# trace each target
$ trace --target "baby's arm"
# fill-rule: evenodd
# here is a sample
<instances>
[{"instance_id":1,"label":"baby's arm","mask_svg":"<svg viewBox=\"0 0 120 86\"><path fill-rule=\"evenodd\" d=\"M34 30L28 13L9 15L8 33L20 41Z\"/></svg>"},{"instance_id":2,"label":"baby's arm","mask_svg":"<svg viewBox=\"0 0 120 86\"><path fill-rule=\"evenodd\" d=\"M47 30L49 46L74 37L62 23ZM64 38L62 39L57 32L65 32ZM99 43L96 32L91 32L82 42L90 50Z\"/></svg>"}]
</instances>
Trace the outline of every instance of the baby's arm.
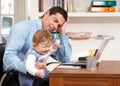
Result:
<instances>
[{"instance_id":1,"label":"baby's arm","mask_svg":"<svg viewBox=\"0 0 120 86\"><path fill-rule=\"evenodd\" d=\"M56 51L60 45L58 43L54 43L53 45L52 43L52 46Z\"/></svg>"},{"instance_id":2,"label":"baby's arm","mask_svg":"<svg viewBox=\"0 0 120 86\"><path fill-rule=\"evenodd\" d=\"M53 43L51 47L50 48L50 54L52 54L59 48L59 44L57 43Z\"/></svg>"},{"instance_id":3,"label":"baby's arm","mask_svg":"<svg viewBox=\"0 0 120 86\"><path fill-rule=\"evenodd\" d=\"M28 55L28 56L25 61L25 64L27 72L32 75L35 76L37 75L42 78L45 76L45 72L43 68L43 71L42 69L40 70L35 67L36 63L36 59L34 55ZM42 63L41 66L42 68ZM40 73L40 74L39 75L39 73Z\"/></svg>"}]
</instances>

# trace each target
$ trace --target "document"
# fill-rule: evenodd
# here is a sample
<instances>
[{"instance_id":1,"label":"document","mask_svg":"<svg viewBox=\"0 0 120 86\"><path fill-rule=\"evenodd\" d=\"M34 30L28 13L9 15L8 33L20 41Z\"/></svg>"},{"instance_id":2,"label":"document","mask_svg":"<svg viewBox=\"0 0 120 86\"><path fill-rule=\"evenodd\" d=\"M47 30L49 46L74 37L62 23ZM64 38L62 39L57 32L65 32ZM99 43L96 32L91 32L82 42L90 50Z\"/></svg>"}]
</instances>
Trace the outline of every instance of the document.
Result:
<instances>
[{"instance_id":1,"label":"document","mask_svg":"<svg viewBox=\"0 0 120 86\"><path fill-rule=\"evenodd\" d=\"M59 65L62 63L58 61L53 59L54 58L49 57L47 60L47 65L48 63L47 68L50 72L54 69Z\"/></svg>"},{"instance_id":2,"label":"document","mask_svg":"<svg viewBox=\"0 0 120 86\"><path fill-rule=\"evenodd\" d=\"M57 68L61 68L70 69L80 69L82 67L80 66L72 66L68 65L70 66L64 65L61 65L57 66Z\"/></svg>"}]
</instances>

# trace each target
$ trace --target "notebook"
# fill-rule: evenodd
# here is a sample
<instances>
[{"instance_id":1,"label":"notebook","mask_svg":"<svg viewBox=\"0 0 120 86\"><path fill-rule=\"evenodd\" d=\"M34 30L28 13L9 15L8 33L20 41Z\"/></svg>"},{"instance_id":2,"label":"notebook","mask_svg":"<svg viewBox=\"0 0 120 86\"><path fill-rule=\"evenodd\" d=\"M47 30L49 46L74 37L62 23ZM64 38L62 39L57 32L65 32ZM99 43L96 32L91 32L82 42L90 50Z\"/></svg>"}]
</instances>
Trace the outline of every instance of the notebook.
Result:
<instances>
[{"instance_id":1,"label":"notebook","mask_svg":"<svg viewBox=\"0 0 120 86\"><path fill-rule=\"evenodd\" d=\"M96 48L97 51L95 55L97 59L97 63L99 63L97 65L100 63L98 62L104 50L109 42L111 38L109 37L105 37L107 38L104 38L99 47L98 48L97 50ZM67 63L63 63L60 65L69 66L81 66L81 68L86 68L86 57L81 57L77 59L80 61L76 62Z\"/></svg>"}]
</instances>

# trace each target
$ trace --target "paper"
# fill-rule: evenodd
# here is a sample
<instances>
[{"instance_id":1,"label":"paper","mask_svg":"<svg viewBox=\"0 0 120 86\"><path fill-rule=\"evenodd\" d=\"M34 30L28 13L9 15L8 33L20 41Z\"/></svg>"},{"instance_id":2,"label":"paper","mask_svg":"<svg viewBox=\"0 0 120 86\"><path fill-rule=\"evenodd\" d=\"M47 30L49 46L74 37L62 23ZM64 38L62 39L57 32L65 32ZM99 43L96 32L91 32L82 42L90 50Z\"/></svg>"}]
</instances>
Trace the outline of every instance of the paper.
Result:
<instances>
[{"instance_id":1,"label":"paper","mask_svg":"<svg viewBox=\"0 0 120 86\"><path fill-rule=\"evenodd\" d=\"M47 68L50 72L54 69L59 65L62 63L58 61L53 59L54 58L49 57L47 60L47 64L49 64L47 67Z\"/></svg>"},{"instance_id":2,"label":"paper","mask_svg":"<svg viewBox=\"0 0 120 86\"><path fill-rule=\"evenodd\" d=\"M47 68L50 72L61 64L62 63L53 63L49 65L48 64Z\"/></svg>"},{"instance_id":3,"label":"paper","mask_svg":"<svg viewBox=\"0 0 120 86\"><path fill-rule=\"evenodd\" d=\"M60 68L73 69L80 69L82 67L80 66L70 66L60 65L56 68Z\"/></svg>"}]
</instances>

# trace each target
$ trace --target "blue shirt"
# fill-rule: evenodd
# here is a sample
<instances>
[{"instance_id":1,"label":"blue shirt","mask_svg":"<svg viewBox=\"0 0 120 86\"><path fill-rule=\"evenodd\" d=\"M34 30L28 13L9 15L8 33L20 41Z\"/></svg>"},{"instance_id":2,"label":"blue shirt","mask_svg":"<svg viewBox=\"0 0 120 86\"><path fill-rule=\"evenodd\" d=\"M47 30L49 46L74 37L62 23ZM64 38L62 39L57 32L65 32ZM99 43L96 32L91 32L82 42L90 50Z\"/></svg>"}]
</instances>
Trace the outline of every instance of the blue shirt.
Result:
<instances>
[{"instance_id":1,"label":"blue shirt","mask_svg":"<svg viewBox=\"0 0 120 86\"><path fill-rule=\"evenodd\" d=\"M3 59L3 67L4 71L10 70L13 69L23 73L26 73L25 64L24 65L24 60L26 53L31 46L32 48L32 39L34 34L37 30L42 29L42 23L40 19L38 20L36 20L24 21L17 24L12 27L10 32L9 37L7 41L6 47ZM60 35L60 47L54 54L50 55L55 59L62 62L69 62L71 57L72 50L71 43L70 45L68 37L69 36L65 35L66 36ZM53 34L53 42L55 42L55 37Z\"/></svg>"}]
</instances>

